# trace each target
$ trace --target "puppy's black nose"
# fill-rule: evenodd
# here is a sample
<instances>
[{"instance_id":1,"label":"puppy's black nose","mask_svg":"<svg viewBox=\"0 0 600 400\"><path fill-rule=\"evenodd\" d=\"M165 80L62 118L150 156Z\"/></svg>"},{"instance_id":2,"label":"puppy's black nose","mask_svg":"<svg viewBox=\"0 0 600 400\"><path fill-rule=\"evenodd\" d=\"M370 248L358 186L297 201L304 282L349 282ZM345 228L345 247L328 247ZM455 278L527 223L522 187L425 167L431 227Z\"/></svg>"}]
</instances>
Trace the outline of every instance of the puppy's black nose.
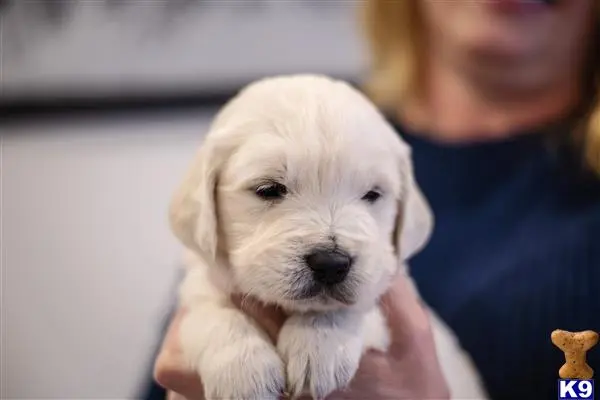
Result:
<instances>
[{"instance_id":1,"label":"puppy's black nose","mask_svg":"<svg viewBox=\"0 0 600 400\"><path fill-rule=\"evenodd\" d=\"M313 272L314 279L318 282L328 285L334 285L343 281L347 276L352 264L352 258L345 252L338 250L315 250L304 257L307 264Z\"/></svg>"}]
</instances>

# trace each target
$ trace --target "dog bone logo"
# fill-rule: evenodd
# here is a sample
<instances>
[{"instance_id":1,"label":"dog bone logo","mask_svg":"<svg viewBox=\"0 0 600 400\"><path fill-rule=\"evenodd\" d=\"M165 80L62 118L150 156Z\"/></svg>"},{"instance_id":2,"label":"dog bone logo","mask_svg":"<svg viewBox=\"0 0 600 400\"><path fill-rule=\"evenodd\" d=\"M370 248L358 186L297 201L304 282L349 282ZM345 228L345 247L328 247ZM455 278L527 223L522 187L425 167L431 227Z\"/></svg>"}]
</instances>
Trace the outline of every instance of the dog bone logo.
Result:
<instances>
[{"instance_id":1,"label":"dog bone logo","mask_svg":"<svg viewBox=\"0 0 600 400\"><path fill-rule=\"evenodd\" d=\"M598 333L590 330L579 332L572 332L561 330L554 330L551 335L551 340L554 345L564 352L566 362L561 367L559 371L559 375L561 379L582 379L586 380L592 378L594 374L594 370L586 363L586 353L598 343L599 337Z\"/></svg>"}]
</instances>

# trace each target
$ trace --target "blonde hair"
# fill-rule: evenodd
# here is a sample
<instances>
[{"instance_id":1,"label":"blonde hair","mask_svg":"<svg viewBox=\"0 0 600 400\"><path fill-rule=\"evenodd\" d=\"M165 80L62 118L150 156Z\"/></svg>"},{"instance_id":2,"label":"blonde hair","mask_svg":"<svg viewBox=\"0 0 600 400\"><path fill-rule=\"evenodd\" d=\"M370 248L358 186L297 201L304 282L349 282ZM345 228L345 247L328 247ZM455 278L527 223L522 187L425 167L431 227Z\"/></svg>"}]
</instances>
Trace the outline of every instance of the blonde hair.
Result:
<instances>
[{"instance_id":1,"label":"blonde hair","mask_svg":"<svg viewBox=\"0 0 600 400\"><path fill-rule=\"evenodd\" d=\"M423 78L422 29L417 0L368 0L363 3L360 16L371 55L370 74L365 85L366 92L377 105L384 108L404 103L418 94L422 87ZM590 60L589 81L590 88L585 91L590 93L585 115L580 122L583 136L582 145L583 161L600 176L600 0L595 0L596 11L598 18L590 51Z\"/></svg>"}]
</instances>

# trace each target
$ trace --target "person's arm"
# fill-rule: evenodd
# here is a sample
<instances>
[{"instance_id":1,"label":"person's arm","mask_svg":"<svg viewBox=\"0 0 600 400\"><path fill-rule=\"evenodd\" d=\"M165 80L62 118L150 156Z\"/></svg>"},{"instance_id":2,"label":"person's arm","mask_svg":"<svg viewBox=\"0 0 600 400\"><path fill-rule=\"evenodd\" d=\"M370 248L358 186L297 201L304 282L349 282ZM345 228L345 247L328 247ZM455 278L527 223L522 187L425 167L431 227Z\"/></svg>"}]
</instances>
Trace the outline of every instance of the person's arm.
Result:
<instances>
[{"instance_id":1,"label":"person's arm","mask_svg":"<svg viewBox=\"0 0 600 400\"><path fill-rule=\"evenodd\" d=\"M360 367L349 388L332 394L329 399L351 399L362 400L366 398L421 399L450 399L449 391L436 356L436 351L428 315L405 276L398 278L391 289L382 300L383 308L390 327L392 342L387 354L374 351L367 353L361 361ZM199 377L185 366L182 360L178 336L179 323L186 310L180 310L175 316L165 337L162 348L156 360L154 374L156 381L168 390L179 395L170 394L170 399L203 400L202 385ZM264 329L274 341L285 318L283 314L274 309L264 309L244 300L243 310L260 322Z\"/></svg>"}]
</instances>

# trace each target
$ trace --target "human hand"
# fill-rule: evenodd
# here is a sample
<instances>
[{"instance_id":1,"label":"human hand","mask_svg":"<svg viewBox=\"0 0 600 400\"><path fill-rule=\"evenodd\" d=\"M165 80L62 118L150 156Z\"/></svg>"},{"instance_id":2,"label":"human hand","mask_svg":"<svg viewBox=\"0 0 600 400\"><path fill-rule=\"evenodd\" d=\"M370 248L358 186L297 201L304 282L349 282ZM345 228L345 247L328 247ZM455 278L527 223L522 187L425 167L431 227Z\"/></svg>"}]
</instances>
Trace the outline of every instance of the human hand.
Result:
<instances>
[{"instance_id":1,"label":"human hand","mask_svg":"<svg viewBox=\"0 0 600 400\"><path fill-rule=\"evenodd\" d=\"M391 333L391 346L387 353L371 351L363 355L358 372L347 389L333 393L327 400L362 400L366 398L391 399L449 399L449 391L436 356L435 347L427 313L416 296L407 278L401 275L382 299L382 308L388 321ZM186 367L181 352L178 336L178 328L186 310L180 310L173 319L164 340L162 348L156 360L154 374L157 382L170 391L169 400L204 400L202 384L197 374ZM234 299L239 308L258 321L274 342L286 317L281 311L274 308L260 306L256 303L246 300L242 304L238 299Z\"/></svg>"}]
</instances>

